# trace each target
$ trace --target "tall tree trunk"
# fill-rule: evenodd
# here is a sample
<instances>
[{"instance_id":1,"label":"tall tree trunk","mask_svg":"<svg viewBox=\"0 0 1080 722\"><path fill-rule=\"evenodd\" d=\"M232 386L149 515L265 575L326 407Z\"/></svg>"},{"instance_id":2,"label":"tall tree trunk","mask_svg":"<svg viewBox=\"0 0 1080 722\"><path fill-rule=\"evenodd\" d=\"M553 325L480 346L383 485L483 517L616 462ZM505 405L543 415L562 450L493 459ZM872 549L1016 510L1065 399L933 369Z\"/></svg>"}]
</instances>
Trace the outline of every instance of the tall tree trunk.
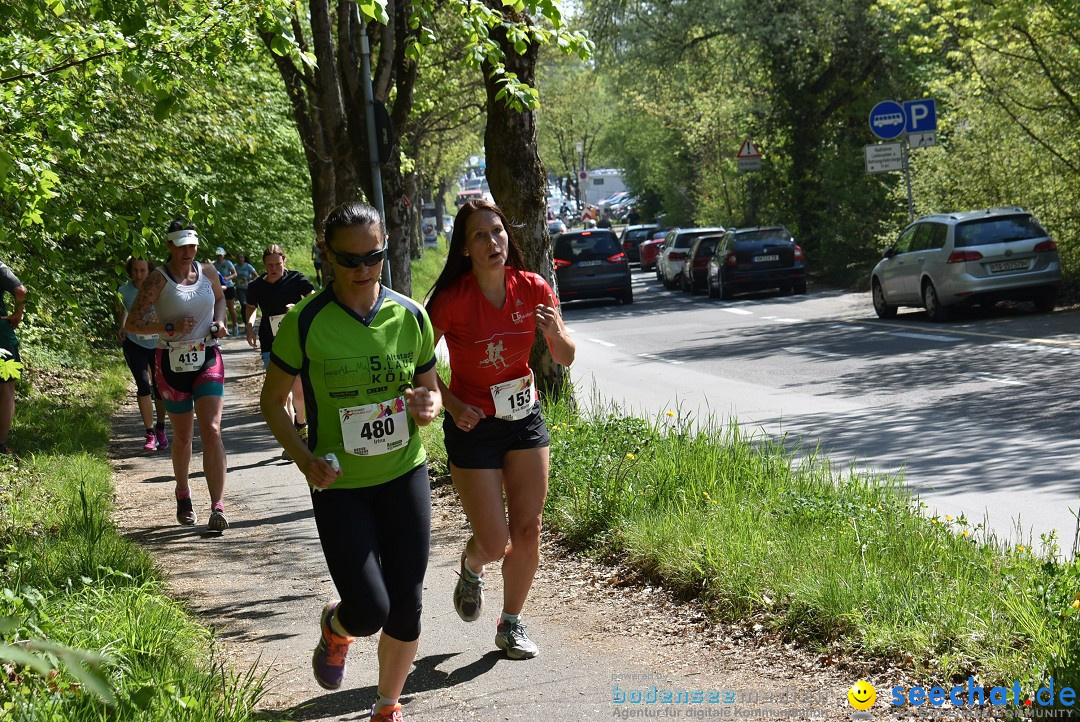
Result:
<instances>
[{"instance_id":1,"label":"tall tree trunk","mask_svg":"<svg viewBox=\"0 0 1080 722\"><path fill-rule=\"evenodd\" d=\"M423 222L422 205L426 200L422 196L420 184L420 177L418 173L413 172L406 175L405 182L405 193L412 203L409 215L409 222L407 230L411 259L419 259L423 252L423 237L421 226Z\"/></svg>"},{"instance_id":2,"label":"tall tree trunk","mask_svg":"<svg viewBox=\"0 0 1080 722\"><path fill-rule=\"evenodd\" d=\"M290 58L272 53L274 33L261 33L284 83L293 108L294 120L304 148L311 177L315 238L321 240L321 222L335 205L365 197L370 201L375 197L368 148L359 45L361 34L369 32L351 0L309 0L311 45L305 36L305 24L294 14L291 31L301 49L316 55L317 68L298 68ZM374 98L385 103L392 94L395 98L390 112L393 128L400 130L411 112L417 64L405 57L404 50L409 33L407 2L393 1L388 8L392 19L388 26L374 25ZM404 199L405 185L399 165L399 131L392 131L393 145L389 161L380 166L393 288L408 295L411 291L410 246L408 240L409 217Z\"/></svg>"},{"instance_id":3,"label":"tall tree trunk","mask_svg":"<svg viewBox=\"0 0 1080 722\"><path fill-rule=\"evenodd\" d=\"M535 111L517 111L508 107L503 99L495 99L500 88L490 66L485 64L483 69L487 94L487 122L485 136L487 177L493 198L513 225L512 232L521 249L526 269L539 273L556 289L551 249L546 220L546 172L538 154ZM530 361L540 393L558 396L564 391L564 370L552 360L545 341L539 333L532 349ZM534 44L529 44L525 53L517 54L501 26L491 31L491 36L500 46L504 54L507 73L515 73L522 82L535 87L535 73L539 48ZM529 17L502 5L501 0L485 0L489 8L501 12L513 21L533 25Z\"/></svg>"}]
</instances>

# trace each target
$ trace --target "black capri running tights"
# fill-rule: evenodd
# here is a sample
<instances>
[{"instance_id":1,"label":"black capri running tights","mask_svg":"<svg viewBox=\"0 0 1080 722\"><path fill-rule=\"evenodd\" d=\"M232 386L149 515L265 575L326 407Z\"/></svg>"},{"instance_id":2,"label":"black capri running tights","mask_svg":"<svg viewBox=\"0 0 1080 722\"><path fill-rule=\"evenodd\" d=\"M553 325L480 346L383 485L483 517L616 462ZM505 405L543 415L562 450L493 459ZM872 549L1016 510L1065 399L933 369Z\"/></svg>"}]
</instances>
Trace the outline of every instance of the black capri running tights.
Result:
<instances>
[{"instance_id":1,"label":"black capri running tights","mask_svg":"<svg viewBox=\"0 0 1080 722\"><path fill-rule=\"evenodd\" d=\"M330 573L342 600L337 612L339 623L353 636L370 636L381 630L394 639L408 643L419 638L423 584L430 550L430 484L426 463L397 478L376 486L354 489L312 491L311 496L319 536Z\"/></svg>"},{"instance_id":2,"label":"black capri running tights","mask_svg":"<svg viewBox=\"0 0 1080 722\"><path fill-rule=\"evenodd\" d=\"M125 338L122 345L124 357L135 381L137 389L137 397L149 396L158 397L152 377L155 349L140 346L129 339Z\"/></svg>"}]
</instances>

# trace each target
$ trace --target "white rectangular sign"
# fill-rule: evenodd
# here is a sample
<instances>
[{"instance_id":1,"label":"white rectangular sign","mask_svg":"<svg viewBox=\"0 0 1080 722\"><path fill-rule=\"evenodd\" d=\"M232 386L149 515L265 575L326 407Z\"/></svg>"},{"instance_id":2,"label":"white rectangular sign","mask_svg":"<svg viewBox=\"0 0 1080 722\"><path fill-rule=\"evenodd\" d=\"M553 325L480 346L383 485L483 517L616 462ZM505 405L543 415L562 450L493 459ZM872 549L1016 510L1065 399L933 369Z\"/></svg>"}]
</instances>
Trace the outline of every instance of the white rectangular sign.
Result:
<instances>
[{"instance_id":1,"label":"white rectangular sign","mask_svg":"<svg viewBox=\"0 0 1080 722\"><path fill-rule=\"evenodd\" d=\"M935 145L936 141L936 131L926 131L928 132L912 133L908 134L908 140L911 148L923 148Z\"/></svg>"},{"instance_id":2,"label":"white rectangular sign","mask_svg":"<svg viewBox=\"0 0 1080 722\"><path fill-rule=\"evenodd\" d=\"M865 164L867 173L876 173L898 171L903 170L902 148L900 143L884 143L865 146Z\"/></svg>"},{"instance_id":3,"label":"white rectangular sign","mask_svg":"<svg viewBox=\"0 0 1080 722\"><path fill-rule=\"evenodd\" d=\"M738 169L743 172L760 171L762 167L762 158L738 158Z\"/></svg>"}]
</instances>

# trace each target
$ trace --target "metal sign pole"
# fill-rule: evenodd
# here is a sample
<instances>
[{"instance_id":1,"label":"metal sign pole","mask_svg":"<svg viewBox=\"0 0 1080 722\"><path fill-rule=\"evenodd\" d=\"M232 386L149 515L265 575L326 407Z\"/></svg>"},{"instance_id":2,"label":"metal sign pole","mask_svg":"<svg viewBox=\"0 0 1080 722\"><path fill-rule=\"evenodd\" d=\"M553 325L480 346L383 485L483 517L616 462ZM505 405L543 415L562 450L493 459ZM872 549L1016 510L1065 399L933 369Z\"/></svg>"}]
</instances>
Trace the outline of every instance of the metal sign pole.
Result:
<instances>
[{"instance_id":1,"label":"metal sign pole","mask_svg":"<svg viewBox=\"0 0 1080 722\"><path fill-rule=\"evenodd\" d=\"M906 132L901 145L903 156L903 164L906 182L908 204L909 210L909 223L914 222L915 216L910 171L910 150Z\"/></svg>"},{"instance_id":2,"label":"metal sign pole","mask_svg":"<svg viewBox=\"0 0 1080 722\"><path fill-rule=\"evenodd\" d=\"M373 190L373 206L385 220L385 214L375 117L375 108L371 81L370 58L370 47L366 27L360 34L360 46L362 62L362 82L364 97L369 159ZM386 288L392 288L390 256L389 251L384 258L381 281ZM358 6L354 2L353 7L356 22L359 22ZM383 242L389 246L388 236Z\"/></svg>"}]
</instances>

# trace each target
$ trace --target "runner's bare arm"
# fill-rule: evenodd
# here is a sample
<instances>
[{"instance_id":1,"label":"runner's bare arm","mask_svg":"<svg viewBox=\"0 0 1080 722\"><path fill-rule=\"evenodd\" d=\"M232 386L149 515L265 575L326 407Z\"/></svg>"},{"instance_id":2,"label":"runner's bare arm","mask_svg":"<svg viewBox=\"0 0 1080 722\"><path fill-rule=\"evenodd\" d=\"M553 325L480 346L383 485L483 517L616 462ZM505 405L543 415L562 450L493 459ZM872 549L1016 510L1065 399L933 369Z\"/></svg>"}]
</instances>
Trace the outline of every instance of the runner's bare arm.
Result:
<instances>
[{"instance_id":1,"label":"runner's bare arm","mask_svg":"<svg viewBox=\"0 0 1080 722\"><path fill-rule=\"evenodd\" d=\"M557 303L552 295L548 294L549 305L538 304L535 310L536 328L543 333L554 361L563 366L570 366L575 358L576 347L563 323Z\"/></svg>"},{"instance_id":2,"label":"runner's bare arm","mask_svg":"<svg viewBox=\"0 0 1080 722\"><path fill-rule=\"evenodd\" d=\"M467 431L474 427L475 423L486 416L481 408L463 403L451 392L446 384L436 372L437 387L442 397L442 405L451 416L457 426L463 430ZM434 336L434 343L436 347L445 333L440 329L433 326Z\"/></svg>"},{"instance_id":3,"label":"runner's bare arm","mask_svg":"<svg viewBox=\"0 0 1080 722\"><path fill-rule=\"evenodd\" d=\"M271 432L284 449L292 456L299 470L304 474L308 484L319 489L327 488L337 478L337 473L322 459L315 457L300 437L291 419L285 409L285 404L296 377L288 373L272 361L267 370L260 397L260 408L265 421Z\"/></svg>"},{"instance_id":4,"label":"runner's bare arm","mask_svg":"<svg viewBox=\"0 0 1080 722\"><path fill-rule=\"evenodd\" d=\"M227 334L226 320L226 309L227 305L223 290L216 269L212 264L204 263L202 266L202 272L210 279L214 294L215 301L214 314L214 320L219 324L218 338Z\"/></svg>"},{"instance_id":5,"label":"runner's bare arm","mask_svg":"<svg viewBox=\"0 0 1080 722\"><path fill-rule=\"evenodd\" d=\"M430 424L437 416L442 406L442 397L440 392L438 375L434 367L427 371L414 377L414 387L405 391L406 402L409 411L418 425L423 426Z\"/></svg>"},{"instance_id":6,"label":"runner's bare arm","mask_svg":"<svg viewBox=\"0 0 1080 722\"><path fill-rule=\"evenodd\" d=\"M141 286L129 312L123 329L130 333L148 335L165 333L165 323L158 321L143 320L158 299L167 279L160 273L154 272L148 275Z\"/></svg>"}]
</instances>

